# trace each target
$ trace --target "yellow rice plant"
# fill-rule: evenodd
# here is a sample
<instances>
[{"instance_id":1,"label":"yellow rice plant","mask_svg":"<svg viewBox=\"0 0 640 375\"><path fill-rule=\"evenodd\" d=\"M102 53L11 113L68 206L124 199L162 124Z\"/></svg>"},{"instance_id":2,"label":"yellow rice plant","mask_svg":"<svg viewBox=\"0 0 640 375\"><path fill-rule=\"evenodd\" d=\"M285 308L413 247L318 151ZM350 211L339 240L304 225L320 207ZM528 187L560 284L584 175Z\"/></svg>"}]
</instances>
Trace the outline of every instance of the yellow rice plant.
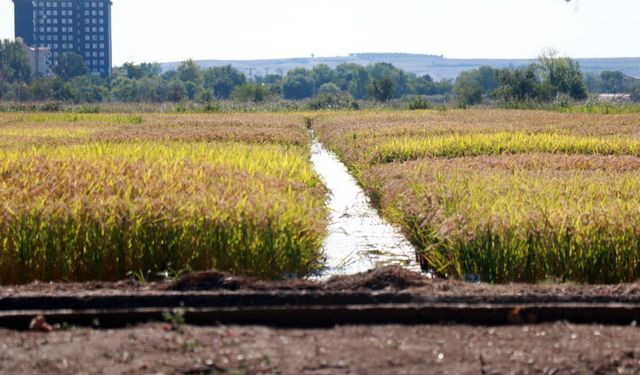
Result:
<instances>
[{"instance_id":1,"label":"yellow rice plant","mask_svg":"<svg viewBox=\"0 0 640 375\"><path fill-rule=\"evenodd\" d=\"M265 278L276 278L288 272L306 275L322 267L321 245L326 229L325 189L310 165L307 133L303 123L285 115L270 136L276 140L269 143L260 127L278 121L272 116L251 115L246 121L259 125L256 134L243 132L246 142L237 141L239 127L213 115L209 121L203 116L167 117L164 123L161 115L141 124L119 124L121 119L99 123L105 115L88 116L77 123L65 123L67 115L55 115L39 123L32 119L23 124L9 121L1 115L0 140L28 137L21 143L9 143L0 152L0 282L19 283L35 280L117 280L132 272L141 274L214 268ZM146 129L126 137L126 127L144 125ZM201 135L208 132L220 133L222 141L211 140ZM164 129L185 126L184 135L177 131ZM26 131L16 133L15 127Z\"/></svg>"},{"instance_id":2,"label":"yellow rice plant","mask_svg":"<svg viewBox=\"0 0 640 375\"><path fill-rule=\"evenodd\" d=\"M340 155L388 219L400 226L418 248L426 264L440 274L461 279L466 274L479 274L483 280L493 282L524 281L534 282L549 279L595 282L636 281L640 276L640 164L639 155L640 114L615 115L571 114L535 111L475 110L474 111L370 112L355 114L329 114L318 117L316 131L325 142Z\"/></svg>"},{"instance_id":3,"label":"yellow rice plant","mask_svg":"<svg viewBox=\"0 0 640 375\"><path fill-rule=\"evenodd\" d=\"M32 113L20 114L0 114L0 148L6 149L30 147L34 145L50 144L65 145L93 142L105 142L116 143L146 141L163 142L169 141L190 142L231 141L255 143L270 143L308 145L309 138L301 115L287 114L174 114L88 114L56 113L52 114Z\"/></svg>"},{"instance_id":4,"label":"yellow rice plant","mask_svg":"<svg viewBox=\"0 0 640 375\"><path fill-rule=\"evenodd\" d=\"M426 157L457 157L504 154L536 153L536 152L562 154L632 155L636 156L640 155L640 139L631 139L620 137L592 137L543 133L498 132L489 134L471 134L427 137L420 139L406 137L393 139L378 145L372 153L371 163L414 160Z\"/></svg>"},{"instance_id":5,"label":"yellow rice plant","mask_svg":"<svg viewBox=\"0 0 640 375\"><path fill-rule=\"evenodd\" d=\"M362 177L366 185L378 187L376 193L383 197L381 204L383 211L409 234L429 263L439 273L459 278L466 274L480 274L483 280L494 282L521 281L535 281L551 279L591 282L615 282L636 280L640 274L640 159L634 158L570 156L531 154L512 160L511 156L499 156L468 162L468 158L452 159L448 162L428 158L399 168L394 164L382 165L371 169Z\"/></svg>"},{"instance_id":6,"label":"yellow rice plant","mask_svg":"<svg viewBox=\"0 0 640 375\"><path fill-rule=\"evenodd\" d=\"M640 139L640 114L613 115L609 116L600 115L536 111L494 110L482 109L477 110L419 111L392 111L322 114L314 122L314 129L328 147L337 152L354 170L360 165L387 160L407 160L428 156L463 156L467 147L476 147L485 154L508 152L503 143L510 140L513 147L518 138L532 137L518 142L521 150L529 142L535 153L535 144L551 149L555 148L551 141L556 140L562 145L572 141L572 137L589 140L603 139L620 145L625 143L634 144ZM494 145L487 148L487 143Z\"/></svg>"}]
</instances>

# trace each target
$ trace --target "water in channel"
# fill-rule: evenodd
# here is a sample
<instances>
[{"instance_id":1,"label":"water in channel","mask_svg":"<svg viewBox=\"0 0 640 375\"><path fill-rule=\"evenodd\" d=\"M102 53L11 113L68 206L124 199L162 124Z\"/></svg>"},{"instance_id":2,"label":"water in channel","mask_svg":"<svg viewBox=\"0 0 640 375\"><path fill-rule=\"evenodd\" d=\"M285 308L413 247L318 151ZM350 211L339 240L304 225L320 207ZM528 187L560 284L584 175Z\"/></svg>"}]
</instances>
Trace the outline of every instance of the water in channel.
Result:
<instances>
[{"instance_id":1,"label":"water in channel","mask_svg":"<svg viewBox=\"0 0 640 375\"><path fill-rule=\"evenodd\" d=\"M330 215L329 233L323 244L327 267L321 272L321 277L355 274L386 265L401 265L419 273L420 268L415 259L415 249L402 234L379 216L377 211L371 206L368 198L348 171L344 164L340 162L335 154L329 151L314 137L311 160L317 172L329 190L331 196L329 201Z\"/></svg>"}]
</instances>

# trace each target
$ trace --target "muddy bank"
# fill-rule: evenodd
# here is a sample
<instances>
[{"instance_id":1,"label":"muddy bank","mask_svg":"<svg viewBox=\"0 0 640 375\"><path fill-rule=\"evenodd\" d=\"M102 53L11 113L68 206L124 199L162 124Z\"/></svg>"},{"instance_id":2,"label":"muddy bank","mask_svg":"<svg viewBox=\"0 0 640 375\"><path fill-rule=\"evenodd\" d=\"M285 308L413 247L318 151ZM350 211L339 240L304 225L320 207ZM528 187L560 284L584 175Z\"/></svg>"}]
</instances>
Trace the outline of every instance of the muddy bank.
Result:
<instances>
[{"instance_id":1,"label":"muddy bank","mask_svg":"<svg viewBox=\"0 0 640 375\"><path fill-rule=\"evenodd\" d=\"M322 291L398 292L437 297L452 297L457 296L487 301L499 297L512 297L545 296L557 298L570 296L586 301L596 298L609 297L624 300L640 298L640 283L602 285L566 284L513 284L497 285L482 283L468 283L460 281L431 278L419 273L413 272L398 266L389 266L353 275L332 277L327 280L292 280L271 282L242 277L215 271L193 273L176 280L144 283L131 279L118 282L58 283L34 283L16 286L0 286L0 297L38 295L110 295L126 293L144 294L155 294L168 292L175 293L199 291L218 291L241 292L251 291L290 292L299 291L303 292Z\"/></svg>"},{"instance_id":2,"label":"muddy bank","mask_svg":"<svg viewBox=\"0 0 640 375\"><path fill-rule=\"evenodd\" d=\"M154 321L164 321L166 313L178 309L182 311L184 321L196 325L236 324L287 327L328 327L347 324L456 324L503 325L543 323L562 321L624 325L640 321L640 286L636 284L599 286L563 285L505 285L497 286L432 279L395 265L356 275L334 277L325 281L300 280L268 282L234 276L219 272L199 272L169 282L141 284L130 281L112 284L102 283L78 284L38 284L0 289L0 327L22 330L27 329L33 317L43 315L50 323L92 326L98 320L101 328L115 328Z\"/></svg>"},{"instance_id":3,"label":"muddy bank","mask_svg":"<svg viewBox=\"0 0 640 375\"><path fill-rule=\"evenodd\" d=\"M0 330L3 339L0 345L0 373L50 374L55 373L130 374L221 374L225 373L270 374L473 374L537 373L552 374L577 373L619 374L640 372L640 329L633 327L615 327L559 323L549 325L506 327L438 326L349 326L318 330L225 326L203 328L179 325L175 330L166 324L145 325L124 330L105 330L75 329L45 333L22 333Z\"/></svg>"}]
</instances>

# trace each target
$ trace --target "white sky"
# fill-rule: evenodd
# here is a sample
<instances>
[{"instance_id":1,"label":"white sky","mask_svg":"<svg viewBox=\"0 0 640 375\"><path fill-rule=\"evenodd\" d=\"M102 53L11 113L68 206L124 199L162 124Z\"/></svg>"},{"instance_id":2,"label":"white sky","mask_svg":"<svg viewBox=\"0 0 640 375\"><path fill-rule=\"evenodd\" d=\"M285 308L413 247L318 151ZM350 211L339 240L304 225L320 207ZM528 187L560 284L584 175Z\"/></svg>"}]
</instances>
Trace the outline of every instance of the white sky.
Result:
<instances>
[{"instance_id":1,"label":"white sky","mask_svg":"<svg viewBox=\"0 0 640 375\"><path fill-rule=\"evenodd\" d=\"M401 52L443 54L447 57L510 58L533 58L544 48L552 47L572 57L640 57L640 0L574 0L570 3L560 0L168 0L113 0L113 63L155 61L162 62L195 59L253 59L310 56L334 56L357 52ZM0 0L0 38L14 38L13 4L11 0Z\"/></svg>"}]
</instances>

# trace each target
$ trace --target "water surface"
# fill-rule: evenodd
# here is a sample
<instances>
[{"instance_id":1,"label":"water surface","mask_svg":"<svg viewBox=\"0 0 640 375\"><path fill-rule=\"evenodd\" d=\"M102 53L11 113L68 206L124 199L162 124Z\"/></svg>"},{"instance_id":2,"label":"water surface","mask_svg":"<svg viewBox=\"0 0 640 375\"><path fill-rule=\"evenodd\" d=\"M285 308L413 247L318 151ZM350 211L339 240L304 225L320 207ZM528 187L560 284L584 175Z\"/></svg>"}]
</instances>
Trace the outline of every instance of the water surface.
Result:
<instances>
[{"instance_id":1,"label":"water surface","mask_svg":"<svg viewBox=\"0 0 640 375\"><path fill-rule=\"evenodd\" d=\"M319 142L314 138L312 146L312 155L311 160L317 172L330 191L331 197L328 203L331 212L330 216L329 233L323 245L326 256L326 269L321 273L323 277L352 274L367 271L378 266L391 265L401 265L415 271L420 271L420 267L415 260L415 249L401 233L398 229L392 226L379 216L377 211L372 207L368 198L348 171L345 165L339 161L335 154L329 151Z\"/></svg>"}]
</instances>

